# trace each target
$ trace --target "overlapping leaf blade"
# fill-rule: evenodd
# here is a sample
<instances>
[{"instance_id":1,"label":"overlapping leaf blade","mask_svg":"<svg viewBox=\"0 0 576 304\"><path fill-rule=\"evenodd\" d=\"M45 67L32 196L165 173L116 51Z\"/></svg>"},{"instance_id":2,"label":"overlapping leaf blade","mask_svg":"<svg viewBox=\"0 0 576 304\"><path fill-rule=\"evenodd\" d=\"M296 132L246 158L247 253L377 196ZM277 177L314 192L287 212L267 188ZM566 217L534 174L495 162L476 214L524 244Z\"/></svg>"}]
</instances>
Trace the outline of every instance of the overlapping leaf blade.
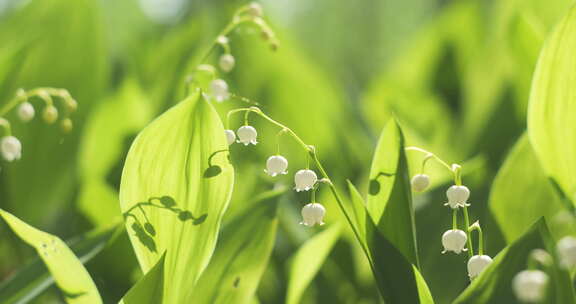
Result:
<instances>
[{"instance_id":1,"label":"overlapping leaf blade","mask_svg":"<svg viewBox=\"0 0 576 304\"><path fill-rule=\"evenodd\" d=\"M528 128L530 139L536 153L548 175L554 178L569 199L575 204L576 190L576 156L576 134L574 124L576 117L576 69L576 58L573 53L576 46L576 7L572 7L568 14L560 23L546 41L545 45L541 52L533 80L530 98L528 116Z\"/></svg>"},{"instance_id":2,"label":"overlapping leaf blade","mask_svg":"<svg viewBox=\"0 0 576 304\"><path fill-rule=\"evenodd\" d=\"M367 202L367 209L372 219L390 242L414 265L418 266L417 248L416 241L414 215L407 164L404 148L404 141L402 133L395 120L390 120L382 132L375 152L370 174L370 181Z\"/></svg>"},{"instance_id":3,"label":"overlapping leaf blade","mask_svg":"<svg viewBox=\"0 0 576 304\"><path fill-rule=\"evenodd\" d=\"M302 295L326 259L328 255L334 246L340 235L341 228L339 224L333 224L332 226L314 236L301 246L294 256L290 268L290 277L287 292L287 298L286 303L291 304L300 303Z\"/></svg>"},{"instance_id":4,"label":"overlapping leaf blade","mask_svg":"<svg viewBox=\"0 0 576 304\"><path fill-rule=\"evenodd\" d=\"M0 209L0 215L20 238L35 249L47 267L56 283L62 292L67 302L73 304L90 303L102 303L99 293L90 275L86 270L81 262L67 245L59 238L55 236L39 230L25 223L10 213ZM8 299L2 298L3 301Z\"/></svg>"},{"instance_id":5,"label":"overlapping leaf blade","mask_svg":"<svg viewBox=\"0 0 576 304\"><path fill-rule=\"evenodd\" d=\"M523 136L517 143L499 172L494 181L490 195L489 206L507 241L511 242L523 234L539 217L546 216L548 223L554 224L555 216L564 211L568 211L562 203L560 198L545 174L531 146L527 136Z\"/></svg>"},{"instance_id":6,"label":"overlapping leaf blade","mask_svg":"<svg viewBox=\"0 0 576 304\"><path fill-rule=\"evenodd\" d=\"M192 300L191 295L195 284L211 258L216 242L221 221L230 199L233 183L233 170L229 162L227 146L221 121L211 105L197 91L186 99L163 114L143 130L135 140L129 152L123 173L120 191L120 201L130 238L142 269L146 273L155 265L162 253L166 251L164 270L164 303L188 302Z\"/></svg>"},{"instance_id":7,"label":"overlapping leaf blade","mask_svg":"<svg viewBox=\"0 0 576 304\"><path fill-rule=\"evenodd\" d=\"M164 272L165 253L157 262L124 296L118 304L150 304L163 303L164 295L163 291L164 281Z\"/></svg>"},{"instance_id":8,"label":"overlapping leaf blade","mask_svg":"<svg viewBox=\"0 0 576 304\"><path fill-rule=\"evenodd\" d=\"M213 257L196 286L193 297L194 302L201 303L249 303L253 299L260 280L267 266L275 242L278 223L277 212L279 195L286 191L282 189L265 193L242 214L236 217L224 227Z\"/></svg>"}]
</instances>

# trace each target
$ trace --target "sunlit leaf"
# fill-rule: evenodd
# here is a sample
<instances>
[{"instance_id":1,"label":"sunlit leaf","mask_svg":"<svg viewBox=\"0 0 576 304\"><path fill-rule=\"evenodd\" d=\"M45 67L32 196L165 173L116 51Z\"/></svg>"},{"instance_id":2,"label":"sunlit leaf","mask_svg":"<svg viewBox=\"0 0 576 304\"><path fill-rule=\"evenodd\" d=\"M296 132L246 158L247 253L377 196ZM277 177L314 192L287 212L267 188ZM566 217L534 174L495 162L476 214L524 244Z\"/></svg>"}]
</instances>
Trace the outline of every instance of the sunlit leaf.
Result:
<instances>
[{"instance_id":1,"label":"sunlit leaf","mask_svg":"<svg viewBox=\"0 0 576 304\"><path fill-rule=\"evenodd\" d=\"M576 58L573 51L576 46L576 7L573 7L568 14L560 23L547 40L540 56L533 80L530 98L528 117L528 129L531 143L547 174L555 180L569 199L576 203L576 153L576 136L574 132L574 122L576 118L576 89L574 85L576 78Z\"/></svg>"},{"instance_id":2,"label":"sunlit leaf","mask_svg":"<svg viewBox=\"0 0 576 304\"><path fill-rule=\"evenodd\" d=\"M164 296L163 289L165 279L164 278L164 273L165 255L164 253L157 262L124 296L118 304L150 304L163 303Z\"/></svg>"},{"instance_id":3,"label":"sunlit leaf","mask_svg":"<svg viewBox=\"0 0 576 304\"><path fill-rule=\"evenodd\" d=\"M193 293L194 302L203 303L250 303L254 296L262 275L267 266L275 241L278 222L277 215L278 196L286 191L282 189L269 192L264 195L241 214L237 216L224 227L213 257L200 279Z\"/></svg>"},{"instance_id":4,"label":"sunlit leaf","mask_svg":"<svg viewBox=\"0 0 576 304\"><path fill-rule=\"evenodd\" d=\"M495 179L492 188L489 203L490 208L500 228L509 243L519 237L538 219L543 216L552 224L556 220L555 216L568 212L554 188L544 173L536 156L530 144L527 136L523 136L517 143L515 147L511 152Z\"/></svg>"},{"instance_id":5,"label":"sunlit leaf","mask_svg":"<svg viewBox=\"0 0 576 304\"><path fill-rule=\"evenodd\" d=\"M416 266L407 260L407 259L383 233L375 224L365 208L363 201L359 193L351 183L349 183L349 188L352 199L351 200L354 215L350 212L349 217L357 218L353 222L357 231L364 225L365 229L359 233L359 240L370 263L372 271L380 293L385 302L394 303L434 303L432 296L426 283Z\"/></svg>"},{"instance_id":6,"label":"sunlit leaf","mask_svg":"<svg viewBox=\"0 0 576 304\"><path fill-rule=\"evenodd\" d=\"M520 271L527 269L528 257L533 249L544 249L549 252L553 253L555 249L555 243L551 236L544 219L539 219L529 230L513 243L498 254L494 259L493 263L481 273L461 295L456 299L454 303L472 303L476 304L491 303L520 303L513 294L512 283L513 277ZM574 303L576 300L569 273L559 267L554 254L552 254L554 260L554 264L548 272L550 279L547 295L547 299L541 303Z\"/></svg>"},{"instance_id":7,"label":"sunlit leaf","mask_svg":"<svg viewBox=\"0 0 576 304\"><path fill-rule=\"evenodd\" d=\"M390 120L382 132L374 156L371 168L367 202L367 208L372 219L390 242L412 263L418 266L418 261L415 231L414 213L406 158L404 148L404 140L400 128L394 120Z\"/></svg>"},{"instance_id":8,"label":"sunlit leaf","mask_svg":"<svg viewBox=\"0 0 576 304\"><path fill-rule=\"evenodd\" d=\"M192 301L192 291L199 277L208 264L215 246L221 221L230 199L233 183L233 170L228 160L227 144L220 118L198 91L160 116L140 133L130 148L123 172L120 191L120 201L129 235L141 267L146 274L166 250L166 258L164 268L164 296L167 303ZM207 177L204 172L214 167L220 167L219 174Z\"/></svg>"},{"instance_id":9,"label":"sunlit leaf","mask_svg":"<svg viewBox=\"0 0 576 304\"><path fill-rule=\"evenodd\" d=\"M290 265L290 277L287 292L287 298L286 303L300 303L303 294L307 287L320 269L338 239L340 235L341 228L339 224L333 224L332 226L314 236L314 237L305 242L295 254Z\"/></svg>"},{"instance_id":10,"label":"sunlit leaf","mask_svg":"<svg viewBox=\"0 0 576 304\"><path fill-rule=\"evenodd\" d=\"M92 279L78 258L66 244L59 238L55 236L39 230L27 224L8 212L0 209L0 214L14 232L25 242L34 248L38 253L50 272L54 280L62 292L65 298L68 303L102 303L99 293Z\"/></svg>"}]
</instances>

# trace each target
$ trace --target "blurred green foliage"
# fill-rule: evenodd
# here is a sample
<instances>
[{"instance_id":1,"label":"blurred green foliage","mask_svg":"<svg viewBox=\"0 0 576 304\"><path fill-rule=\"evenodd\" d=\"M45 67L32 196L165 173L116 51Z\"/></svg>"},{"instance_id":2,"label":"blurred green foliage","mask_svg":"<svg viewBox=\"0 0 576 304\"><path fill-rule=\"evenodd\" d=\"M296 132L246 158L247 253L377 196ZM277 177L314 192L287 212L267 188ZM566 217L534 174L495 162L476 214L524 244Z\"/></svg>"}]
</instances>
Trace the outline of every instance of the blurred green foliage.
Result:
<instances>
[{"instance_id":1,"label":"blurred green foliage","mask_svg":"<svg viewBox=\"0 0 576 304\"><path fill-rule=\"evenodd\" d=\"M539 215L546 215L555 237L574 232L557 223L567 219L552 216L568 209L558 196L558 185L551 183L524 135L532 76L542 45L555 24L568 12L571 0L435 0L382 0L350 1L262 0L265 13L281 41L279 50L272 53L253 28L241 27L230 36L237 67L224 77L232 91L260 102L262 110L289 126L308 143L314 144L323 163L340 189L347 189L346 179L359 186L360 193L370 193L370 163L380 132L390 117L396 118L405 136L405 146L417 145L431 151L448 161L463 164L464 181L472 191L470 213L484 225L487 253L493 256L520 237ZM0 5L0 103L8 102L18 88L49 86L67 88L79 103L79 112L73 117L75 126L71 135L37 120L27 124L19 123L12 112L8 117L23 145L23 159L16 163L0 163L0 207L34 226L66 240L121 219L118 196L121 173L128 150L137 133L153 119L185 97L187 79L214 38L243 1L206 0L202 1L173 0L164 5L176 8L149 7L153 0L32 0ZM328 208L327 222L342 222L342 231L322 264L309 284L303 287L292 279L300 266L298 255L323 228L306 229L298 225L300 208L310 200L308 193L282 192L268 208L276 210L278 223L267 218L266 209L254 227L278 227L269 260L258 286L256 293L259 303L281 303L299 298L301 303L380 303L378 291L367 260L328 190L321 189L317 198ZM431 191L414 197L415 244L407 247L418 252L420 268L436 303L450 303L469 285L464 256L441 255L440 236L451 225L451 214L442 206L450 176L431 163L428 170L433 182ZM290 176L274 180L263 174L264 160L276 150L275 129L254 117L261 143L254 149L233 144L230 155L237 177L230 207L223 220L224 231L248 234L240 223L256 196L282 185L292 187ZM126 231L86 265L105 303L117 303L142 276ZM35 259L35 253L12 234L2 222L0 226L0 281L4 280ZM306 155L287 136L281 145L292 173L306 165ZM514 212L524 202L507 189L526 195L529 189L538 193L539 201L525 200L526 204L544 204L542 214ZM46 289L33 303L62 302L63 298L55 287ZM417 173L423 155L407 153L410 174ZM246 106L234 100L216 107L222 118L229 109ZM159 278L149 275L135 287L154 285ZM240 246L224 236L223 249ZM233 119L231 127L240 126L240 119ZM272 235L258 235L267 243ZM164 263L153 268L163 272ZM574 197L563 198L571 205Z\"/></svg>"}]
</instances>

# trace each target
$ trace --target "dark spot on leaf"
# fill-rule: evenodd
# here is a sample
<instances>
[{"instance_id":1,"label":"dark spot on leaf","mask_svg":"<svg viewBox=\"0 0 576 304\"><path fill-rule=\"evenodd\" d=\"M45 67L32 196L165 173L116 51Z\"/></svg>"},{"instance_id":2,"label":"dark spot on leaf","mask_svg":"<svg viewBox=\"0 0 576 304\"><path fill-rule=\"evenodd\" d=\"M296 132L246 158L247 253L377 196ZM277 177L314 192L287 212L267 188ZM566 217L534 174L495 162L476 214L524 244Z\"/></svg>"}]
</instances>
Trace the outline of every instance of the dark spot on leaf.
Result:
<instances>
[{"instance_id":1,"label":"dark spot on leaf","mask_svg":"<svg viewBox=\"0 0 576 304\"><path fill-rule=\"evenodd\" d=\"M156 234L155 227L154 229L153 225L148 222L144 224L144 228L150 235L155 236Z\"/></svg>"},{"instance_id":2,"label":"dark spot on leaf","mask_svg":"<svg viewBox=\"0 0 576 304\"><path fill-rule=\"evenodd\" d=\"M168 208L174 207L176 204L175 200L172 197L168 196L163 196L159 199L161 204Z\"/></svg>"},{"instance_id":3,"label":"dark spot on leaf","mask_svg":"<svg viewBox=\"0 0 576 304\"><path fill-rule=\"evenodd\" d=\"M139 241L143 244L142 245L152 252L156 252L156 245L154 239L148 235L139 223L133 223L131 227Z\"/></svg>"},{"instance_id":4,"label":"dark spot on leaf","mask_svg":"<svg viewBox=\"0 0 576 304\"><path fill-rule=\"evenodd\" d=\"M188 220L193 219L193 215L188 211L181 211L178 215L179 220L184 221Z\"/></svg>"},{"instance_id":5,"label":"dark spot on leaf","mask_svg":"<svg viewBox=\"0 0 576 304\"><path fill-rule=\"evenodd\" d=\"M207 218L207 214L204 214L199 217L195 219L194 218L193 224L196 225L202 224L206 219Z\"/></svg>"},{"instance_id":6,"label":"dark spot on leaf","mask_svg":"<svg viewBox=\"0 0 576 304\"><path fill-rule=\"evenodd\" d=\"M374 179L370 181L369 186L369 194L372 195L377 195L380 191L380 187L381 189L380 183L375 179Z\"/></svg>"},{"instance_id":7,"label":"dark spot on leaf","mask_svg":"<svg viewBox=\"0 0 576 304\"><path fill-rule=\"evenodd\" d=\"M240 281L240 277L236 277L236 278L233 284L234 288L237 288L239 285Z\"/></svg>"},{"instance_id":8,"label":"dark spot on leaf","mask_svg":"<svg viewBox=\"0 0 576 304\"><path fill-rule=\"evenodd\" d=\"M222 172L222 169L218 166L214 165L207 168L204 173L204 177L206 178L210 178L214 177L218 175Z\"/></svg>"}]
</instances>

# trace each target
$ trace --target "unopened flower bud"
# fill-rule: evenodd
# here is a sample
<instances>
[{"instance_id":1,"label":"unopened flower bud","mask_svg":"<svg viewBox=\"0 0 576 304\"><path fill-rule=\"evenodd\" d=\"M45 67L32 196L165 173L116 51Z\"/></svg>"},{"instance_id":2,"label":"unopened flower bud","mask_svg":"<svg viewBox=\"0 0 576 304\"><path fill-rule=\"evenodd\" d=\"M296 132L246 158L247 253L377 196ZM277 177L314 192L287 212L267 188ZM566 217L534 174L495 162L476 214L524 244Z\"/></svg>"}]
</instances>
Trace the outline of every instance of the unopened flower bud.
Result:
<instances>
[{"instance_id":1,"label":"unopened flower bud","mask_svg":"<svg viewBox=\"0 0 576 304\"><path fill-rule=\"evenodd\" d=\"M307 226L322 225L324 224L323 219L325 215L325 207L318 203L309 203L303 207L301 213L303 220L300 224Z\"/></svg>"},{"instance_id":2,"label":"unopened flower bud","mask_svg":"<svg viewBox=\"0 0 576 304\"><path fill-rule=\"evenodd\" d=\"M61 121L60 125L63 132L68 133L73 130L73 123L71 119L70 118L66 118Z\"/></svg>"},{"instance_id":3,"label":"unopened flower bud","mask_svg":"<svg viewBox=\"0 0 576 304\"><path fill-rule=\"evenodd\" d=\"M428 176L424 174L417 174L412 178L411 183L413 191L417 192L421 192L425 190L426 190L430 183L430 180Z\"/></svg>"},{"instance_id":4,"label":"unopened flower bud","mask_svg":"<svg viewBox=\"0 0 576 304\"><path fill-rule=\"evenodd\" d=\"M566 236L558 242L556 247L561 266L566 269L570 269L576 267L576 238L570 236Z\"/></svg>"},{"instance_id":5,"label":"unopened flower bud","mask_svg":"<svg viewBox=\"0 0 576 304\"><path fill-rule=\"evenodd\" d=\"M6 136L1 138L0 143L0 151L3 157L6 161L10 162L21 159L22 147L21 142L17 138L13 136Z\"/></svg>"},{"instance_id":6,"label":"unopened flower bud","mask_svg":"<svg viewBox=\"0 0 576 304\"><path fill-rule=\"evenodd\" d=\"M467 201L470 195L470 193L469 189L465 186L461 186L453 185L446 192L448 200L448 203L444 204L447 205L454 209L460 207L468 206Z\"/></svg>"},{"instance_id":7,"label":"unopened flower bud","mask_svg":"<svg viewBox=\"0 0 576 304\"><path fill-rule=\"evenodd\" d=\"M219 44L224 45L229 43L229 39L225 36L218 36L216 42Z\"/></svg>"},{"instance_id":8,"label":"unopened flower bud","mask_svg":"<svg viewBox=\"0 0 576 304\"><path fill-rule=\"evenodd\" d=\"M251 144L256 145L257 143L257 132L255 128L251 126L242 126L237 130L237 134L239 139L238 141L239 143L243 143L245 145Z\"/></svg>"},{"instance_id":9,"label":"unopened flower bud","mask_svg":"<svg viewBox=\"0 0 576 304\"><path fill-rule=\"evenodd\" d=\"M78 107L78 104L76 100L70 97L68 98L66 98L65 101L66 106L69 112L72 113L76 111Z\"/></svg>"},{"instance_id":10,"label":"unopened flower bud","mask_svg":"<svg viewBox=\"0 0 576 304\"><path fill-rule=\"evenodd\" d=\"M468 261L467 265L468 273L471 280L476 278L480 273L492 263L492 258L486 255L476 255L472 257Z\"/></svg>"},{"instance_id":11,"label":"unopened flower bud","mask_svg":"<svg viewBox=\"0 0 576 304\"><path fill-rule=\"evenodd\" d=\"M46 106L43 112L43 118L46 123L51 124L55 122L57 120L58 116L58 110L53 105L49 105L47 106Z\"/></svg>"},{"instance_id":12,"label":"unopened flower bud","mask_svg":"<svg viewBox=\"0 0 576 304\"><path fill-rule=\"evenodd\" d=\"M308 169L305 169L297 171L294 177L295 186L295 190L298 192L303 191L307 191L313 188L318 179L316 173L313 171Z\"/></svg>"},{"instance_id":13,"label":"unopened flower bud","mask_svg":"<svg viewBox=\"0 0 576 304\"><path fill-rule=\"evenodd\" d=\"M18 108L17 113L19 118L24 122L28 122L34 118L35 114L35 110L32 104L28 102L22 102Z\"/></svg>"},{"instance_id":14,"label":"unopened flower bud","mask_svg":"<svg viewBox=\"0 0 576 304\"><path fill-rule=\"evenodd\" d=\"M219 65L223 72L229 72L234 68L235 64L235 58L230 54L222 54L219 60Z\"/></svg>"},{"instance_id":15,"label":"unopened flower bud","mask_svg":"<svg viewBox=\"0 0 576 304\"><path fill-rule=\"evenodd\" d=\"M222 102L228 99L230 95L227 84L224 80L220 79L215 79L210 83L210 87L213 98L218 102Z\"/></svg>"},{"instance_id":16,"label":"unopened flower bud","mask_svg":"<svg viewBox=\"0 0 576 304\"><path fill-rule=\"evenodd\" d=\"M513 290L517 298L521 301L527 303L537 303L541 302L544 298L546 291L546 287L549 279L547 274L542 271L538 270L524 270L517 274L514 278L512 284Z\"/></svg>"},{"instance_id":17,"label":"unopened flower bud","mask_svg":"<svg viewBox=\"0 0 576 304\"><path fill-rule=\"evenodd\" d=\"M263 16L263 10L262 6L259 3L253 2L249 4L248 11L247 11L250 16L255 17L259 17Z\"/></svg>"},{"instance_id":18,"label":"unopened flower bud","mask_svg":"<svg viewBox=\"0 0 576 304\"><path fill-rule=\"evenodd\" d=\"M280 174L287 174L288 161L285 157L278 155L274 155L276 156L270 156L267 161L266 166L267 167L264 171L268 174L273 177Z\"/></svg>"},{"instance_id":19,"label":"unopened flower bud","mask_svg":"<svg viewBox=\"0 0 576 304\"><path fill-rule=\"evenodd\" d=\"M443 253L450 251L455 252L453 253L459 254L463 251L466 251L465 247L467 240L467 234L461 230L456 229L454 230L449 230L444 233L442 237L442 242L444 249Z\"/></svg>"},{"instance_id":20,"label":"unopened flower bud","mask_svg":"<svg viewBox=\"0 0 576 304\"><path fill-rule=\"evenodd\" d=\"M230 130L225 130L225 134L226 136L227 142L229 146L234 143L236 139L236 135L235 135L234 131Z\"/></svg>"}]
</instances>

